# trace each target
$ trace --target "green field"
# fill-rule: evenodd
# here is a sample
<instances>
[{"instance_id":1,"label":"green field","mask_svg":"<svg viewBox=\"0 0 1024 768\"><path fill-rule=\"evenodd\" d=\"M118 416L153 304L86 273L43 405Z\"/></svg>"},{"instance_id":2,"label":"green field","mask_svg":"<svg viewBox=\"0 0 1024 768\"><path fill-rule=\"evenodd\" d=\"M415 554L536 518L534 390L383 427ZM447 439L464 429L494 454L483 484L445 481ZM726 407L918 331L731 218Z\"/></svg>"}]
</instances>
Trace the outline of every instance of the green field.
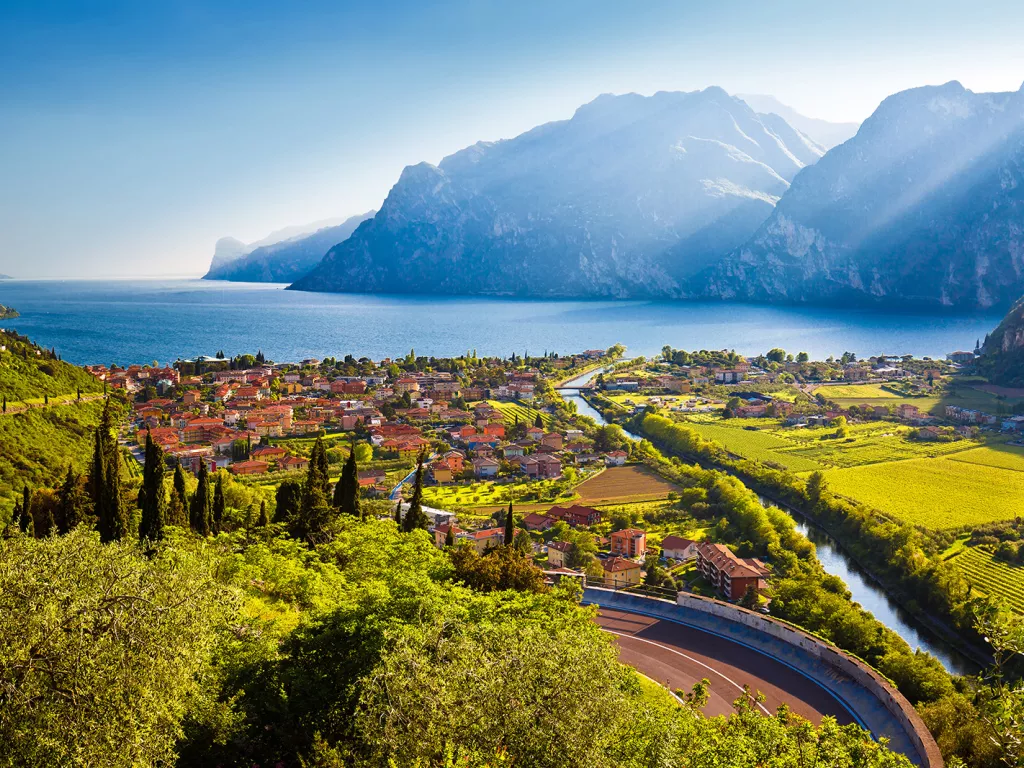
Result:
<instances>
[{"instance_id":1,"label":"green field","mask_svg":"<svg viewBox=\"0 0 1024 768\"><path fill-rule=\"evenodd\" d=\"M867 400L880 399L899 399L900 396L892 392L883 389L881 384L848 384L846 385L822 386L814 390L813 395L821 394L830 400L848 399L852 400L863 399Z\"/></svg>"},{"instance_id":2,"label":"green field","mask_svg":"<svg viewBox=\"0 0 1024 768\"><path fill-rule=\"evenodd\" d=\"M792 442L776 436L769 429L749 430L741 427L727 426L716 422L693 420L688 420L686 424L699 432L704 437L719 443L732 453L752 460L776 463L796 472L813 471L822 467L812 459L791 452L797 446ZM738 422L744 420L732 420Z\"/></svg>"},{"instance_id":3,"label":"green field","mask_svg":"<svg viewBox=\"0 0 1024 768\"><path fill-rule=\"evenodd\" d=\"M914 524L938 529L980 524L1009 519L1021 514L1024 497L1024 473L946 458L938 458L874 464L831 470L824 474L833 491L865 503Z\"/></svg>"},{"instance_id":4,"label":"green field","mask_svg":"<svg viewBox=\"0 0 1024 768\"><path fill-rule=\"evenodd\" d=\"M732 453L746 458L782 464L792 471L803 472L819 469L855 467L860 465L920 458L940 457L967 451L978 446L977 442L967 440L945 443L912 440L908 438L910 428L889 422L871 422L849 425L847 438L836 438L832 427L810 429L784 427L778 419L737 419L723 420L711 415L685 416L685 422L706 437L722 444ZM756 431L747 427L757 427Z\"/></svg>"},{"instance_id":5,"label":"green field","mask_svg":"<svg viewBox=\"0 0 1024 768\"><path fill-rule=\"evenodd\" d=\"M962 452L952 456L953 460L974 464L999 468L1020 472L1024 472L1024 448L1010 446L1005 445L991 445Z\"/></svg>"},{"instance_id":6,"label":"green field","mask_svg":"<svg viewBox=\"0 0 1024 768\"><path fill-rule=\"evenodd\" d=\"M952 558L952 562L971 582L975 590L980 591L992 597L1004 600L1009 608L1018 613L1024 613L1024 566L1011 565L997 559L990 553L976 547L967 547Z\"/></svg>"}]
</instances>

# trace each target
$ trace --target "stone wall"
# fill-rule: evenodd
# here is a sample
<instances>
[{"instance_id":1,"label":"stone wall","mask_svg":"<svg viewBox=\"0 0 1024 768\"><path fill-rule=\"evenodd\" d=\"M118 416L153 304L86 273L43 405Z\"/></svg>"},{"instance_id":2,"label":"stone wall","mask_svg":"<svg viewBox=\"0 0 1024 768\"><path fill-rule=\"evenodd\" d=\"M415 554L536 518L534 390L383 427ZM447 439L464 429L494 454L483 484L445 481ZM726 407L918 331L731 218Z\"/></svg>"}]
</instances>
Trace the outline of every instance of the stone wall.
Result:
<instances>
[{"instance_id":1,"label":"stone wall","mask_svg":"<svg viewBox=\"0 0 1024 768\"><path fill-rule=\"evenodd\" d=\"M584 593L584 602L621 610L645 613L692 626L692 617L686 614L694 612L743 625L797 648L855 682L879 701L903 729L919 753L917 763L927 768L942 768L943 760L933 737L912 705L880 675L863 662L821 639L779 620L720 601L680 592L676 603L587 586ZM817 681L830 690L829 680L823 679Z\"/></svg>"}]
</instances>

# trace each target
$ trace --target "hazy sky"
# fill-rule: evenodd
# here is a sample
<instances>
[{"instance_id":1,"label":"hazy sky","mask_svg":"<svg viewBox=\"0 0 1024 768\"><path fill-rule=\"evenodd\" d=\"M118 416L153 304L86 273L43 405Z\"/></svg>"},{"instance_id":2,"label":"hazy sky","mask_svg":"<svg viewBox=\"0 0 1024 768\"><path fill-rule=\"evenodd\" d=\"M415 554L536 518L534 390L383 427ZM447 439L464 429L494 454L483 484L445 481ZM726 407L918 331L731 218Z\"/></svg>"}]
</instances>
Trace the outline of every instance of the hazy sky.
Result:
<instances>
[{"instance_id":1,"label":"hazy sky","mask_svg":"<svg viewBox=\"0 0 1024 768\"><path fill-rule=\"evenodd\" d=\"M405 165L441 157L477 140L510 137L541 122L569 117L577 106L604 92L690 90L718 84L730 92L769 93L807 115L835 120L861 120L894 90L957 79L974 91L1017 90L1024 79L1024 3L923 0L796 1L506 0L323 2L86 1L8 0L0 7L0 254L0 271L20 277L88 277L199 274L206 270L216 238L228 234L250 242L280 227L377 208Z\"/></svg>"}]
</instances>

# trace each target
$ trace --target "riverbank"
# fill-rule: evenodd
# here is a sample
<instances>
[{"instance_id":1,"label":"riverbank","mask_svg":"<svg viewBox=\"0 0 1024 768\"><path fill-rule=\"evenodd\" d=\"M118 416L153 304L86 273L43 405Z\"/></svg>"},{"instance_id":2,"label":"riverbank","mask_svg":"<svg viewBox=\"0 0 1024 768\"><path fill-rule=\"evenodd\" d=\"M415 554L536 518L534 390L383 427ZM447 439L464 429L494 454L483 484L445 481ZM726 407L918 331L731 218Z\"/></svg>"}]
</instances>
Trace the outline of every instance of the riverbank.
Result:
<instances>
[{"instance_id":1,"label":"riverbank","mask_svg":"<svg viewBox=\"0 0 1024 768\"><path fill-rule=\"evenodd\" d=\"M968 646L952 628L944 627L933 618L925 616L909 607L907 597L866 568L858 558L841 544L840 539L814 518L774 497L770 491L765 492L756 481L729 467L707 464L694 456L681 454L680 458L697 467L724 472L738 480L760 497L765 497L796 520L812 526L830 539L835 545L831 552L847 565L846 573L834 573L834 569L826 571L843 579L856 602L881 616L880 622L899 635L913 647L920 647L939 659L947 670L956 674L969 674L986 664L978 650ZM623 410L618 404L585 396L574 388L568 388L575 392L571 397L584 401L590 411L589 416L600 423L608 423L602 414L601 407L608 405ZM862 575L870 583L850 584L849 570ZM634 441L646 436L627 433Z\"/></svg>"}]
</instances>

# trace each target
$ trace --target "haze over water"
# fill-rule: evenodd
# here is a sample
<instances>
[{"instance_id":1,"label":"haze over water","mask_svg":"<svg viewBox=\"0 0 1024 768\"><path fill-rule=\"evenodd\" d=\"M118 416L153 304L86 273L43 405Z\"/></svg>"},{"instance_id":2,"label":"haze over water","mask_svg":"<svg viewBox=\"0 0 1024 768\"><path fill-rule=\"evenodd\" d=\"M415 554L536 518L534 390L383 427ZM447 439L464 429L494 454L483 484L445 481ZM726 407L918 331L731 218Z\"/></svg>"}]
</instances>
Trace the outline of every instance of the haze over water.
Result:
<instances>
[{"instance_id":1,"label":"haze over water","mask_svg":"<svg viewBox=\"0 0 1024 768\"><path fill-rule=\"evenodd\" d=\"M500 298L301 293L282 290L283 286L191 280L127 281L1 281L0 303L20 310L22 317L2 323L59 352L65 360L79 364L165 362L223 350L228 356L259 351L276 361L350 354L378 359L409 353L451 357L474 349L481 355L540 354L547 350L565 353L623 343L631 355L656 355L665 344L687 349L733 349L742 354L756 354L778 347L818 359L851 351L862 357L885 353L940 357L955 349L970 349L999 323L1001 314L949 315L894 314L876 311L693 302L528 300Z\"/></svg>"}]
</instances>

